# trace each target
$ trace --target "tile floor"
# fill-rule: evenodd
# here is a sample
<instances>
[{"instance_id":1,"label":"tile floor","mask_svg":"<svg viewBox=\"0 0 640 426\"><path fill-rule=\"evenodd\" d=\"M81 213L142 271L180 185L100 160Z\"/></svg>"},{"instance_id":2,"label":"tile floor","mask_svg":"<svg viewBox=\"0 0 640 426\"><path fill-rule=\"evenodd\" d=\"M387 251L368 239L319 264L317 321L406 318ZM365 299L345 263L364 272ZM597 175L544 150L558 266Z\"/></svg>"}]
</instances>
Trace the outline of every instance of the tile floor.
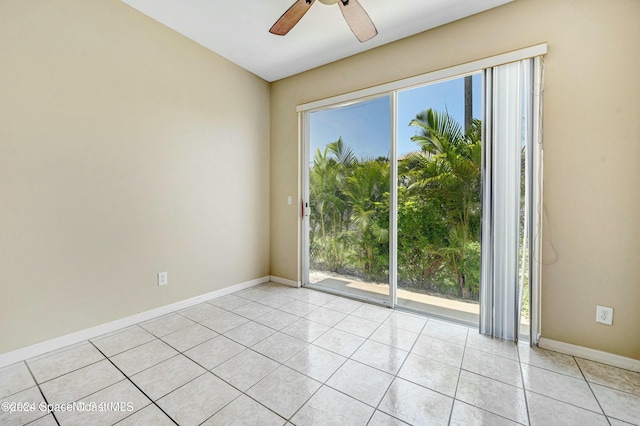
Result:
<instances>
[{"instance_id":1,"label":"tile floor","mask_svg":"<svg viewBox=\"0 0 640 426\"><path fill-rule=\"evenodd\" d=\"M403 424L456 425L613 425L640 424L640 374L565 355L489 339L466 327L393 311L318 292L266 283L69 347L0 369L0 425L237 425L399 425Z\"/></svg>"}]
</instances>

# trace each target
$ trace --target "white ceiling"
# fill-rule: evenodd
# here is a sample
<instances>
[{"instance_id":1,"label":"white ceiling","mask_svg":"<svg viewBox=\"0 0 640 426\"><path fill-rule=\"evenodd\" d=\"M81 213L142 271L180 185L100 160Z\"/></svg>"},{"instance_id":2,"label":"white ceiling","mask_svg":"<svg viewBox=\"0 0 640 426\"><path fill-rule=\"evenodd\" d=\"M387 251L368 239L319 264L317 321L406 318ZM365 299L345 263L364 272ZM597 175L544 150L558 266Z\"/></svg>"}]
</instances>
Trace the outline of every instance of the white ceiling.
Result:
<instances>
[{"instance_id":1,"label":"white ceiling","mask_svg":"<svg viewBox=\"0 0 640 426\"><path fill-rule=\"evenodd\" d=\"M337 4L329 6L316 1L299 23L284 37L273 35L267 31L296 0L121 0L139 11L270 82L302 72L480 12L513 1L509 0L359 0L378 29L379 35L364 43L360 43L348 27Z\"/></svg>"}]
</instances>

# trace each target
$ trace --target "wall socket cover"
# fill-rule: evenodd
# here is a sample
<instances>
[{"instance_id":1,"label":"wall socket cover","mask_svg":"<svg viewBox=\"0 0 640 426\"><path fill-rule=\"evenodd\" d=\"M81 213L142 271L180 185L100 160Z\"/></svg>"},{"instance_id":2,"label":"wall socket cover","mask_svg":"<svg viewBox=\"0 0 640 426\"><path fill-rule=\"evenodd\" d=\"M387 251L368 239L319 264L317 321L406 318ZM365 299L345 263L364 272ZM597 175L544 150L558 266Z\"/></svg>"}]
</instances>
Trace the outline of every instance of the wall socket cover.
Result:
<instances>
[{"instance_id":1,"label":"wall socket cover","mask_svg":"<svg viewBox=\"0 0 640 426\"><path fill-rule=\"evenodd\" d=\"M168 273L166 272L161 272L159 273L158 274L158 286L163 286L168 284Z\"/></svg>"},{"instance_id":2,"label":"wall socket cover","mask_svg":"<svg viewBox=\"0 0 640 426\"><path fill-rule=\"evenodd\" d=\"M596 310L596 322L608 325L612 325L613 313L613 308L604 306L597 305Z\"/></svg>"}]
</instances>

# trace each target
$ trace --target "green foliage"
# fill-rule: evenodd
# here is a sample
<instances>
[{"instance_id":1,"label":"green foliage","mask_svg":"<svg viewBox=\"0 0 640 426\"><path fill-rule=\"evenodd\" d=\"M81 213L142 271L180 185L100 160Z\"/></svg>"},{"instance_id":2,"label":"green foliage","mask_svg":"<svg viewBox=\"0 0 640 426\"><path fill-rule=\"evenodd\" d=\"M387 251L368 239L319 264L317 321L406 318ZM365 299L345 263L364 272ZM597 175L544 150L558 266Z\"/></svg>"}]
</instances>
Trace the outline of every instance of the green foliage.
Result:
<instances>
[{"instance_id":1,"label":"green foliage","mask_svg":"<svg viewBox=\"0 0 640 426\"><path fill-rule=\"evenodd\" d=\"M429 109L417 115L410 125L417 128L417 134L411 139L420 146L420 151L407 155L399 164L400 186L405 188L414 203L421 203L428 208L430 217L426 218L427 224L422 226L420 236L425 240L420 245L427 255L422 257L422 271L416 269L400 268L400 279L415 281L415 276L422 274L422 286L467 299L478 299L480 248L479 240L481 213L481 122L475 119L466 133L450 115ZM399 228L398 247L403 246L402 241L407 238L415 239L415 233L421 230L411 229L408 237ZM440 224L439 233L433 234L433 224ZM404 209L399 206L399 213ZM399 252L399 263L402 256Z\"/></svg>"},{"instance_id":2,"label":"green foliage","mask_svg":"<svg viewBox=\"0 0 640 426\"><path fill-rule=\"evenodd\" d=\"M398 199L398 272L400 285L426 291L434 291L468 299L477 299L479 290L481 193L481 122L475 119L466 133L450 115L429 109L417 115L409 124L418 130L412 139L420 149L399 160ZM312 213L310 223L310 251L312 268L352 274L378 282L386 282L389 268L389 207L390 173L388 158L358 159L341 138L315 153L313 165L310 170L310 197Z\"/></svg>"},{"instance_id":3,"label":"green foliage","mask_svg":"<svg viewBox=\"0 0 640 426\"><path fill-rule=\"evenodd\" d=\"M389 191L389 159L358 160L351 150L340 138L325 147L324 151L317 150L310 172L310 205L312 212L310 224L310 253L312 266L326 269L333 272L348 272L362 274L367 278L376 280L388 273L388 248L389 234L388 227L389 209L388 205Z\"/></svg>"},{"instance_id":4,"label":"green foliage","mask_svg":"<svg viewBox=\"0 0 640 426\"><path fill-rule=\"evenodd\" d=\"M445 265L438 251L438 246L435 242L445 240L448 234L448 229L440 207L436 202L437 200L427 199L409 191L406 186L398 186L398 270L400 279L407 282L407 286L418 288L439 286L435 278Z\"/></svg>"}]
</instances>

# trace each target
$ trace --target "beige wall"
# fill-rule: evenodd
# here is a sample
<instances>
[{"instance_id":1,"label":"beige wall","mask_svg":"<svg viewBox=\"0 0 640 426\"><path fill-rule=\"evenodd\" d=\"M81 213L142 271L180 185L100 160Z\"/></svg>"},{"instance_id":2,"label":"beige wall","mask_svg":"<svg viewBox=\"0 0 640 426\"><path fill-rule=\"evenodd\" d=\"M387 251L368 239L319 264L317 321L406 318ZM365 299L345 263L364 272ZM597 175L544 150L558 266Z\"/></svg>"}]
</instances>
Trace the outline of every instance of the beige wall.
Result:
<instances>
[{"instance_id":1,"label":"beige wall","mask_svg":"<svg viewBox=\"0 0 640 426\"><path fill-rule=\"evenodd\" d=\"M56 0L38 1L2 0L0 10L0 354L18 348L269 274L269 84L115 0ZM156 272L168 271L169 286L157 288Z\"/></svg>"},{"instance_id":2,"label":"beige wall","mask_svg":"<svg viewBox=\"0 0 640 426\"><path fill-rule=\"evenodd\" d=\"M518 0L513 3L323 67L272 84L271 112L271 274L294 280L300 279L297 208L285 205L286 195L300 193L296 105L404 78L540 43L547 42L544 118L545 166L544 202L548 213L543 241L542 337L640 359L640 107L640 48L640 3L636 0ZM614 307L614 325L610 327L594 323L596 303Z\"/></svg>"}]
</instances>

